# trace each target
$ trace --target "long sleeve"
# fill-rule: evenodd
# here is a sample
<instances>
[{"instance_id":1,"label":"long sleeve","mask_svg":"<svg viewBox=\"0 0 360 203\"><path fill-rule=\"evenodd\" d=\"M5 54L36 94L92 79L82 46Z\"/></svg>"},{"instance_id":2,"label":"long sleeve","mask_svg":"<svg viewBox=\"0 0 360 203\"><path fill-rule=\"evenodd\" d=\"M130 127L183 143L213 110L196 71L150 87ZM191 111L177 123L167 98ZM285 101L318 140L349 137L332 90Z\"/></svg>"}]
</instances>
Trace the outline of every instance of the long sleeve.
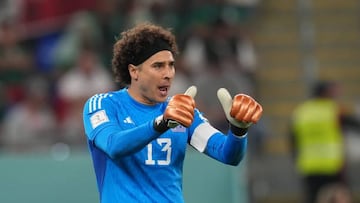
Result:
<instances>
[{"instance_id":1,"label":"long sleeve","mask_svg":"<svg viewBox=\"0 0 360 203\"><path fill-rule=\"evenodd\" d=\"M110 94L103 94L99 95L95 95L87 101L84 107L83 119L84 121L85 132L90 142L100 149L112 158L115 158L127 155L138 151L143 148L154 139L160 136L160 133L153 128L153 118L149 115L149 119L136 125L130 117L126 118L128 115L125 110L119 114L119 109L123 109L123 107L119 106L114 102L117 101L110 98L114 97ZM118 116L120 116L126 117L124 118Z\"/></svg>"},{"instance_id":2,"label":"long sleeve","mask_svg":"<svg viewBox=\"0 0 360 203\"><path fill-rule=\"evenodd\" d=\"M93 142L99 148L107 154L112 158L116 158L128 155L136 152L143 148L150 142L154 139L160 136L160 133L154 130L153 125L153 121L150 121L139 126L127 130L123 130L118 127L114 125L108 125L101 128L96 132L95 138Z\"/></svg>"},{"instance_id":3,"label":"long sleeve","mask_svg":"<svg viewBox=\"0 0 360 203\"><path fill-rule=\"evenodd\" d=\"M235 135L229 130L227 134L224 134L212 126L204 116L196 109L194 123L190 127L190 145L192 146L200 152L204 153L209 156L223 163L231 165L238 165L243 158L246 152L247 148L247 134L240 136Z\"/></svg>"},{"instance_id":4,"label":"long sleeve","mask_svg":"<svg viewBox=\"0 0 360 203\"><path fill-rule=\"evenodd\" d=\"M238 165L246 154L247 146L247 135L246 135L239 137L234 135L229 131L228 135L225 135L221 133L217 133L212 136L209 140L206 148L205 153L206 154L210 156L223 163L231 165Z\"/></svg>"}]
</instances>

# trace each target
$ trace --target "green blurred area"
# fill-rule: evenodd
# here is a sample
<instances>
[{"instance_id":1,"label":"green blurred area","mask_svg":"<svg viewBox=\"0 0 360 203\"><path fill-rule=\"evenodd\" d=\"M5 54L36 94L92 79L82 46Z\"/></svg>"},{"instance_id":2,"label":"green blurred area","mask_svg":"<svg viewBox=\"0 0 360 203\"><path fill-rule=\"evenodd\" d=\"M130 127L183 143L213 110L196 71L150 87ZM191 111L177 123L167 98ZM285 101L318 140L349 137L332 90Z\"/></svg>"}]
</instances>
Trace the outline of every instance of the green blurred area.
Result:
<instances>
[{"instance_id":1,"label":"green blurred area","mask_svg":"<svg viewBox=\"0 0 360 203\"><path fill-rule=\"evenodd\" d=\"M0 157L1 167L3 172L0 175L0 189L1 202L17 203L24 202L35 203L50 202L54 203L59 202L98 202L98 195L96 189L96 183L93 174L91 161L87 153L73 153L65 160L60 161L55 159L49 154L8 155L4 154Z\"/></svg>"}]
</instances>

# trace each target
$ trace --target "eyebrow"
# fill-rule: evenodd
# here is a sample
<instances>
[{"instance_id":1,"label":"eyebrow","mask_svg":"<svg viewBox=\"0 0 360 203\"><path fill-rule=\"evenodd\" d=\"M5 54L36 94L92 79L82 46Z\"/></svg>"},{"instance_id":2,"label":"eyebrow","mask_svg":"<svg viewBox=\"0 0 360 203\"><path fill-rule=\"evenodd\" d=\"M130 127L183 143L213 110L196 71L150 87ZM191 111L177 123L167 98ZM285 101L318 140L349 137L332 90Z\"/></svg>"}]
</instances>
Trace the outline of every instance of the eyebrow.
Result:
<instances>
[{"instance_id":1,"label":"eyebrow","mask_svg":"<svg viewBox=\"0 0 360 203\"><path fill-rule=\"evenodd\" d=\"M157 61L151 64L153 65L151 66L156 65L165 65L163 64L169 63L170 65L174 65L175 63L175 61L173 60L171 61Z\"/></svg>"}]
</instances>

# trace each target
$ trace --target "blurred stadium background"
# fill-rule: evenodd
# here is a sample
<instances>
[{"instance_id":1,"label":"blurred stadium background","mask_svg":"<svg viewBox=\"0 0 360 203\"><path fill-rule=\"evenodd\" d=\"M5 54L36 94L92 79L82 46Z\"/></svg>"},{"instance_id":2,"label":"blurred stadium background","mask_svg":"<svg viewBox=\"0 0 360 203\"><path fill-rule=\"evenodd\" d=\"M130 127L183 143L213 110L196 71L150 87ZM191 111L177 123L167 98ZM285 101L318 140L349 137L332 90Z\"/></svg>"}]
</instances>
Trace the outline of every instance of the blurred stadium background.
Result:
<instances>
[{"instance_id":1,"label":"blurred stadium background","mask_svg":"<svg viewBox=\"0 0 360 203\"><path fill-rule=\"evenodd\" d=\"M196 99L198 106L219 129L226 129L225 117L216 99L215 91L219 84L229 88L232 93L244 92L257 98L264 107L264 115L260 123L253 126L249 141L249 152L245 161L237 167L227 167L214 162L189 148L185 163L184 192L187 202L295 203L300 201L302 194L297 174L290 156L287 133L290 115L296 104L305 99L313 82L319 79L327 79L339 82L343 90L341 100L354 114L360 117L360 2L356 0L209 0L76 0L1 0L0 5L0 162L1 166L0 183L1 202L98 202L95 180L82 129L81 112L84 99L97 92L118 88L111 78L111 59L112 45L120 32L138 22L149 21L172 28L177 36L181 54L177 61L177 75L172 92L181 92L191 84L199 86L200 92ZM360 159L358 145L360 138L357 133L349 131L347 136L349 165L348 174L355 200L360 201Z\"/></svg>"}]
</instances>

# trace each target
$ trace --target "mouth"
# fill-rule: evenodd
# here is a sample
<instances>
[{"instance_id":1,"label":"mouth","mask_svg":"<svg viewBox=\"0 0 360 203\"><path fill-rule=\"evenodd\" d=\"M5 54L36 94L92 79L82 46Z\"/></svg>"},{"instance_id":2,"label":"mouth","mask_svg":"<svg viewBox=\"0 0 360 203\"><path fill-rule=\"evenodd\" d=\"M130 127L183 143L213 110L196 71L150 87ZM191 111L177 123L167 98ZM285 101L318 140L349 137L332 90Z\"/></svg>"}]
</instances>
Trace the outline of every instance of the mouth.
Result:
<instances>
[{"instance_id":1,"label":"mouth","mask_svg":"<svg viewBox=\"0 0 360 203\"><path fill-rule=\"evenodd\" d=\"M158 88L160 92L161 96L166 97L168 94L170 87L171 86L162 86L158 87Z\"/></svg>"}]
</instances>

